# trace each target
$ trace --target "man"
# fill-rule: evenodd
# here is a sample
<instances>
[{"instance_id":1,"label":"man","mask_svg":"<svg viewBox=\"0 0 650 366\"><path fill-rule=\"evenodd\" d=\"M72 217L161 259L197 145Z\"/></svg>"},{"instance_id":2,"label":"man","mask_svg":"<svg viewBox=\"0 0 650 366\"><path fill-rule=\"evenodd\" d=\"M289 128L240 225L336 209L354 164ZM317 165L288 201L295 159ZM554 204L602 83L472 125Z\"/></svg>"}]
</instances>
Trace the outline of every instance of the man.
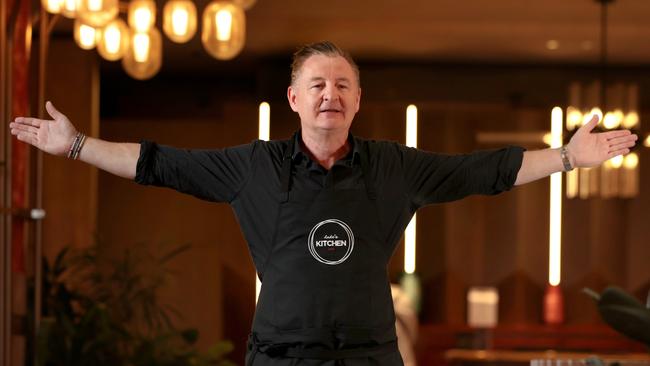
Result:
<instances>
[{"instance_id":1,"label":"man","mask_svg":"<svg viewBox=\"0 0 650 366\"><path fill-rule=\"evenodd\" d=\"M402 365L402 360L396 346L395 321L386 267L403 230L416 210L424 205L458 199L470 194L495 194L563 170L597 165L614 156L627 153L637 137L628 131L591 133L598 122L597 116L577 131L569 143L562 148L526 152L517 147L453 156L420 151L394 143L369 141L352 136L349 131L353 118L359 109L361 93L358 68L350 56L330 42L320 42L303 47L294 54L291 82L287 94L290 106L300 117L300 130L289 140L253 143L221 150L181 150L145 141L140 144L106 142L79 134L70 122L48 102L46 108L54 120L18 118L10 125L12 134L46 152L77 158L114 174L145 184L165 186L208 200L231 203L239 220L257 270L263 283L249 341L247 365Z\"/></svg>"}]
</instances>

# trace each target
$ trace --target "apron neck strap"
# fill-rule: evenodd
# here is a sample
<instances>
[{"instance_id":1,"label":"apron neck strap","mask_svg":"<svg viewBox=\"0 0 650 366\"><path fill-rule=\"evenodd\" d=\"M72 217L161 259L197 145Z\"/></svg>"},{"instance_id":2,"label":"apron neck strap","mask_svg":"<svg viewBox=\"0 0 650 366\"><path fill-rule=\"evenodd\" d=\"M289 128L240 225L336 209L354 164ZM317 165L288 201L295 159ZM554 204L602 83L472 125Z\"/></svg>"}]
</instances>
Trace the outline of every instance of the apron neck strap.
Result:
<instances>
[{"instance_id":1,"label":"apron neck strap","mask_svg":"<svg viewBox=\"0 0 650 366\"><path fill-rule=\"evenodd\" d=\"M284 151L282 163L282 173L281 182L283 190L284 199L283 203L289 201L289 194L291 187L291 180L293 164L293 159L292 155L295 148L295 137L291 138L285 151ZM359 152L362 172L367 195L369 200L376 200L376 195L370 173L370 164L368 159L369 153L369 148L368 144L364 144L363 148L361 148Z\"/></svg>"},{"instance_id":2,"label":"apron neck strap","mask_svg":"<svg viewBox=\"0 0 650 366\"><path fill-rule=\"evenodd\" d=\"M369 144L365 143L363 147L359 149L359 154L360 156L362 172L367 195L369 200L376 200L376 193L374 189L374 185L371 178L370 171L370 164L368 158L370 154L369 149ZM355 143L361 143L359 140Z\"/></svg>"},{"instance_id":3,"label":"apron neck strap","mask_svg":"<svg viewBox=\"0 0 650 366\"><path fill-rule=\"evenodd\" d=\"M294 137L290 139L289 143L283 155L282 166L282 173L281 182L283 190L283 196L284 194L283 202L287 202L289 199L289 194L291 183L291 176L293 163L293 159L292 155L295 147L295 134Z\"/></svg>"}]
</instances>

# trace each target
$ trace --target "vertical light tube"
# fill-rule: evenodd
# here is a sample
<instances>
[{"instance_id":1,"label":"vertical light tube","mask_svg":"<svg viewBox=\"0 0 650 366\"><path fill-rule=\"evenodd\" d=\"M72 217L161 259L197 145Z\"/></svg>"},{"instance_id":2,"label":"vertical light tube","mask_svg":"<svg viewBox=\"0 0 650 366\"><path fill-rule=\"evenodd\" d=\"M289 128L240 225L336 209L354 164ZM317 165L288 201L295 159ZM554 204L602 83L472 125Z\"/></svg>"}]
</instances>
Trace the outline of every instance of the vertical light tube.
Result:
<instances>
[{"instance_id":1,"label":"vertical light tube","mask_svg":"<svg viewBox=\"0 0 650 366\"><path fill-rule=\"evenodd\" d=\"M261 140L268 141L270 138L270 105L266 102L262 102L259 106L259 139Z\"/></svg>"},{"instance_id":2,"label":"vertical light tube","mask_svg":"<svg viewBox=\"0 0 650 366\"><path fill-rule=\"evenodd\" d=\"M268 141L270 138L270 106L268 102L263 102L259 104L258 138L261 140ZM261 289L261 283L256 273L256 279L255 302L257 303Z\"/></svg>"},{"instance_id":3,"label":"vertical light tube","mask_svg":"<svg viewBox=\"0 0 650 366\"><path fill-rule=\"evenodd\" d=\"M404 233L405 241L404 266L405 273L412 274L415 272L416 260L416 215L414 214ZM415 148L417 147L417 107L414 105L408 105L406 113L406 145Z\"/></svg>"},{"instance_id":4,"label":"vertical light tube","mask_svg":"<svg viewBox=\"0 0 650 366\"><path fill-rule=\"evenodd\" d=\"M556 172L550 176L550 200L549 255L549 284L553 286L559 285L561 276L561 232L562 210L562 172ZM562 146L562 108L556 107L552 110L551 133L551 148L558 148Z\"/></svg>"}]
</instances>

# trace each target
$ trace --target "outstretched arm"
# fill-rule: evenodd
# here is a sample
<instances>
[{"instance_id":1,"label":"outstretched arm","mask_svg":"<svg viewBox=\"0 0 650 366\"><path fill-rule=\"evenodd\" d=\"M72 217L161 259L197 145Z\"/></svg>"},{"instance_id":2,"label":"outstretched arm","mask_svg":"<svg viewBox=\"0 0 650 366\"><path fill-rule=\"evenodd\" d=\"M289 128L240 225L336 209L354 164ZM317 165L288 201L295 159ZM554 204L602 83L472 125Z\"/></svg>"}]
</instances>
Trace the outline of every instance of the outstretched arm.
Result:
<instances>
[{"instance_id":1,"label":"outstretched arm","mask_svg":"<svg viewBox=\"0 0 650 366\"><path fill-rule=\"evenodd\" d=\"M598 133L591 132L599 122L598 116L594 115L591 120L577 131L567 145L569 159L573 168L596 166L615 156L629 153L630 149L635 143L637 136L628 130L620 130ZM522 165L518 173L515 185L525 184L548 176L553 173L565 170L558 148L524 152Z\"/></svg>"},{"instance_id":2,"label":"outstretched arm","mask_svg":"<svg viewBox=\"0 0 650 366\"><path fill-rule=\"evenodd\" d=\"M14 122L10 123L11 133L17 136L18 140L26 142L45 152L59 156L67 156L75 138L77 131L68 118L57 110L50 102L46 102L46 110L54 120L45 120L27 117L17 117ZM140 152L140 144L134 143L113 143L94 138L87 137L79 154L78 158L101 169L124 178L133 179L136 173L136 166Z\"/></svg>"}]
</instances>

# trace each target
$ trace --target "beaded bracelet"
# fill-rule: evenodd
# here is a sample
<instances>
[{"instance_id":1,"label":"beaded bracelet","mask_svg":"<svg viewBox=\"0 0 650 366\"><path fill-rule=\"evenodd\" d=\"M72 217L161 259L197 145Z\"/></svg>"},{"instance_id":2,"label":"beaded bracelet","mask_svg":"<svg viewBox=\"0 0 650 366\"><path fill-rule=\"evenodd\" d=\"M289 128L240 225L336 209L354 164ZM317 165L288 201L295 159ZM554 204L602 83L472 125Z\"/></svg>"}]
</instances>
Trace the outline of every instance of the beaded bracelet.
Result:
<instances>
[{"instance_id":1,"label":"beaded bracelet","mask_svg":"<svg viewBox=\"0 0 650 366\"><path fill-rule=\"evenodd\" d=\"M78 144L80 135L82 133L78 132L75 137L72 144L71 145L67 155L68 158L71 158L77 144Z\"/></svg>"},{"instance_id":2,"label":"beaded bracelet","mask_svg":"<svg viewBox=\"0 0 650 366\"><path fill-rule=\"evenodd\" d=\"M76 160L78 157L86 137L86 135L81 132L78 132L75 137L66 157Z\"/></svg>"},{"instance_id":3,"label":"beaded bracelet","mask_svg":"<svg viewBox=\"0 0 650 366\"><path fill-rule=\"evenodd\" d=\"M72 158L73 160L77 160L79 156L84 143L86 138L86 135L82 133L78 144L77 145L75 150L73 153Z\"/></svg>"}]
</instances>

